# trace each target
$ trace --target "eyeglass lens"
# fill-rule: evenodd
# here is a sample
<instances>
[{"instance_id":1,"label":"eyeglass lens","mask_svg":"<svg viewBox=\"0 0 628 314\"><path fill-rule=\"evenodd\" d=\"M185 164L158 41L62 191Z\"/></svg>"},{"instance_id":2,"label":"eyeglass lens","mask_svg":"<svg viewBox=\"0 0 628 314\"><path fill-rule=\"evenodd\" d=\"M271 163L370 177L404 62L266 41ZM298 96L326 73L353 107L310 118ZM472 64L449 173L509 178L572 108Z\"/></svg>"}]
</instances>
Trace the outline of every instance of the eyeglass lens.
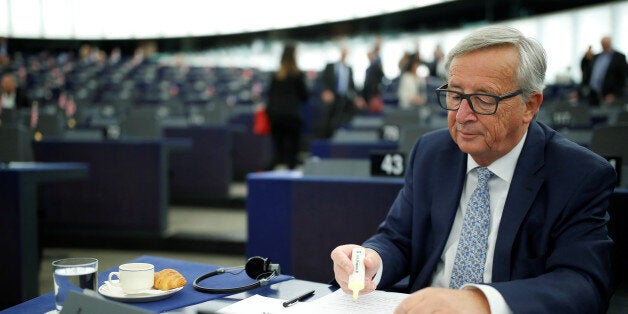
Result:
<instances>
[{"instance_id":1,"label":"eyeglass lens","mask_svg":"<svg viewBox=\"0 0 628 314\"><path fill-rule=\"evenodd\" d=\"M495 97L488 95L462 95L461 93L453 91L442 90L438 92L439 102L443 108L450 110L457 110L460 106L463 99L467 99L467 101L470 101L470 105L473 111L479 113L494 113L497 104L497 100Z\"/></svg>"}]
</instances>

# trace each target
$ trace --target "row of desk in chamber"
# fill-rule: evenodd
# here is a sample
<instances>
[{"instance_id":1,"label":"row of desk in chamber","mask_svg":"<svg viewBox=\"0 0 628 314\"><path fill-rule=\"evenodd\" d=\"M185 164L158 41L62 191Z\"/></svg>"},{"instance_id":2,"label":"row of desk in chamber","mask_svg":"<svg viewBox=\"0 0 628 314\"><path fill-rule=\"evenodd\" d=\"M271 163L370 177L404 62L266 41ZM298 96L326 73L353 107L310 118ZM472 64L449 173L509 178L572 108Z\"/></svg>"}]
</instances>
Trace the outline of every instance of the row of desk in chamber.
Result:
<instances>
[{"instance_id":1,"label":"row of desk in chamber","mask_svg":"<svg viewBox=\"0 0 628 314\"><path fill-rule=\"evenodd\" d=\"M2 276L7 282L20 282L10 301L14 303L34 296L37 292L37 282L38 256L42 243L50 246L55 239L72 239L72 245L84 246L95 237L109 236L118 238L131 236L152 237L161 235L167 228L167 211L169 203L205 203L228 198L230 185L234 179L244 178L247 173L262 170L270 162L271 146L269 137L255 135L237 126L224 126L171 127L164 129L163 139L43 139L32 144L33 159L39 162L21 170L16 178L2 183L10 188L2 189L6 193L29 193L17 199L10 209L14 215L4 222L17 228L4 228L5 235L2 247L10 249L18 259L25 261L19 270L7 270ZM81 176L74 175L74 180L23 180L28 174L42 172L41 178L50 177L50 167L58 170L58 178L64 178L79 170L73 168L61 171L60 165L81 164ZM349 156L364 156L374 145L349 145ZM338 156L336 143L322 142L332 156ZM47 176L43 176L42 169L47 169ZM8 176L8 167L3 175Z\"/></svg>"},{"instance_id":2,"label":"row of desk in chamber","mask_svg":"<svg viewBox=\"0 0 628 314\"><path fill-rule=\"evenodd\" d=\"M230 186L237 176L243 177L245 172L262 170L270 156L270 139L248 133L235 127L200 127L168 128L164 130L164 137L159 139L76 140L58 139L46 139L33 143L33 155L35 160L41 162L83 162L90 166L90 176L85 180L61 184L45 185L41 190L40 197L43 201L40 207L44 215L44 224L52 230L72 230L76 232L134 233L141 234L160 234L167 226L167 210L169 203L207 203L228 199Z\"/></svg>"},{"instance_id":3,"label":"row of desk in chamber","mask_svg":"<svg viewBox=\"0 0 628 314\"><path fill-rule=\"evenodd\" d=\"M209 202L228 198L230 185L235 177L253 169L262 169L269 159L270 139L251 134L236 126L226 127L203 127L167 128L162 139L120 139L116 140L60 139L47 139L32 142L34 163L8 163L0 165L0 195L4 214L2 221L0 248L17 262L0 270L0 281L14 283L1 292L7 303L15 304L37 295L39 260L42 245L55 245L54 239L67 239L75 246L84 246L95 237L131 237L158 238L166 231L169 205L170 201L187 202Z\"/></svg>"}]
</instances>

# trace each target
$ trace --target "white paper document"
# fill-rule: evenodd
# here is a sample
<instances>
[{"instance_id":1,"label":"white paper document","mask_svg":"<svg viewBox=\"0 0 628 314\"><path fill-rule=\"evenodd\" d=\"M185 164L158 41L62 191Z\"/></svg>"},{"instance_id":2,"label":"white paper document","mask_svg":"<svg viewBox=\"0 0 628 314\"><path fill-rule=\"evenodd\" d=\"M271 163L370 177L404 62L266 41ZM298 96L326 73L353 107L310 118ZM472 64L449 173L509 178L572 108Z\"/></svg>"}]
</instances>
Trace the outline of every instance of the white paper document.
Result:
<instances>
[{"instance_id":1,"label":"white paper document","mask_svg":"<svg viewBox=\"0 0 628 314\"><path fill-rule=\"evenodd\" d=\"M218 313L227 314L253 313L264 314L289 313L299 313L354 314L388 314L393 313L398 304L409 295L405 294L380 291L375 291L368 294L362 295L355 301L351 295L345 293L340 289L335 292L311 301L299 302L286 308L283 305L284 300L265 297L259 295L255 295L221 309Z\"/></svg>"},{"instance_id":2,"label":"white paper document","mask_svg":"<svg viewBox=\"0 0 628 314\"><path fill-rule=\"evenodd\" d=\"M282 304L284 300L266 297L258 295L254 295L252 296L232 304L217 311L217 313L226 314L238 314L251 313L251 314L258 313L256 314L265 313L282 313L285 309Z\"/></svg>"}]
</instances>

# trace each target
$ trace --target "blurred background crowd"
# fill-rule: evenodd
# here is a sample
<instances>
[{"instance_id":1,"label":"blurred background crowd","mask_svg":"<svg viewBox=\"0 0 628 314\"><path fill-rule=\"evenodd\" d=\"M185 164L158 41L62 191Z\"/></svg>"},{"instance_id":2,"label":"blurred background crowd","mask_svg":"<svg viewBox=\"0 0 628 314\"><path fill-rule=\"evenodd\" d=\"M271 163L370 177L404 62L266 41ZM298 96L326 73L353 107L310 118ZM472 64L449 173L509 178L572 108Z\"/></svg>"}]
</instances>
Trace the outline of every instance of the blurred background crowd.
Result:
<instances>
[{"instance_id":1,"label":"blurred background crowd","mask_svg":"<svg viewBox=\"0 0 628 314\"><path fill-rule=\"evenodd\" d=\"M272 72L278 68L283 45L288 41L296 44L296 63L304 71L311 97L304 109L304 134L313 137L329 137L324 128L326 112L320 108L321 90L320 74L326 65L342 58L352 70L352 81L361 100L369 101L368 107L360 107L358 112L380 111L384 108L402 108L433 103L433 90L444 81L443 62L448 49L460 38L477 27L491 23L504 23L540 40L549 55L546 103L588 104L590 91L588 79L593 65L586 61L606 49L620 52L628 50L628 41L624 35L628 24L622 17L628 12L627 1L579 1L577 5L569 1L554 1L550 4L520 1L504 3L497 1L474 5L469 1L447 1L386 14L304 26L207 36L164 38L124 38L122 30L110 36L103 27L100 39L60 38L49 29L60 29L47 24L46 14L41 14L40 29L23 33L34 38L14 36L19 30L18 15L8 20L8 27L0 25L0 54L1 72L14 74L17 88L23 90L30 105L36 102L38 115L61 110L68 123L62 128L106 127L112 136L118 136L131 107L148 105L154 107L158 119L175 116L193 123L204 123L213 119L228 119L264 104ZM621 104L626 72L624 68L616 75L623 76L624 84L615 88L615 98L602 98L602 104ZM80 36L81 19L73 23L71 38ZM15 2L3 2L10 12L19 12ZM21 119L33 120L33 110L29 110ZM144 24L150 26L154 16L149 14ZM217 107L226 112L218 115L213 112ZM257 14L256 19L266 20L265 14ZM606 38L607 49L602 46L602 38Z\"/></svg>"}]
</instances>

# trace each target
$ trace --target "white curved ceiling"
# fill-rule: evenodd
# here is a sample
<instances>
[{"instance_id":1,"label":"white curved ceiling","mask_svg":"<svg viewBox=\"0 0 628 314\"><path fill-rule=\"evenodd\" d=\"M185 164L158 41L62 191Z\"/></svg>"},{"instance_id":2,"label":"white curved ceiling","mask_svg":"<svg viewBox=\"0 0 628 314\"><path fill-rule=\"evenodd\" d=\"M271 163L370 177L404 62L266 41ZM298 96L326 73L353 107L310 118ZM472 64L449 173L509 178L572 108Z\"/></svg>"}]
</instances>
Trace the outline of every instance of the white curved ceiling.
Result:
<instances>
[{"instance_id":1,"label":"white curved ceiling","mask_svg":"<svg viewBox=\"0 0 628 314\"><path fill-rule=\"evenodd\" d=\"M453 0L390 0L386 1L352 0L312 0L308 1L296 0L222 0L218 1L206 0L177 0L173 1L161 0L0 0L0 36L20 38L55 39L117 39L164 38L221 35L304 26L352 19L406 10Z\"/></svg>"}]
</instances>

